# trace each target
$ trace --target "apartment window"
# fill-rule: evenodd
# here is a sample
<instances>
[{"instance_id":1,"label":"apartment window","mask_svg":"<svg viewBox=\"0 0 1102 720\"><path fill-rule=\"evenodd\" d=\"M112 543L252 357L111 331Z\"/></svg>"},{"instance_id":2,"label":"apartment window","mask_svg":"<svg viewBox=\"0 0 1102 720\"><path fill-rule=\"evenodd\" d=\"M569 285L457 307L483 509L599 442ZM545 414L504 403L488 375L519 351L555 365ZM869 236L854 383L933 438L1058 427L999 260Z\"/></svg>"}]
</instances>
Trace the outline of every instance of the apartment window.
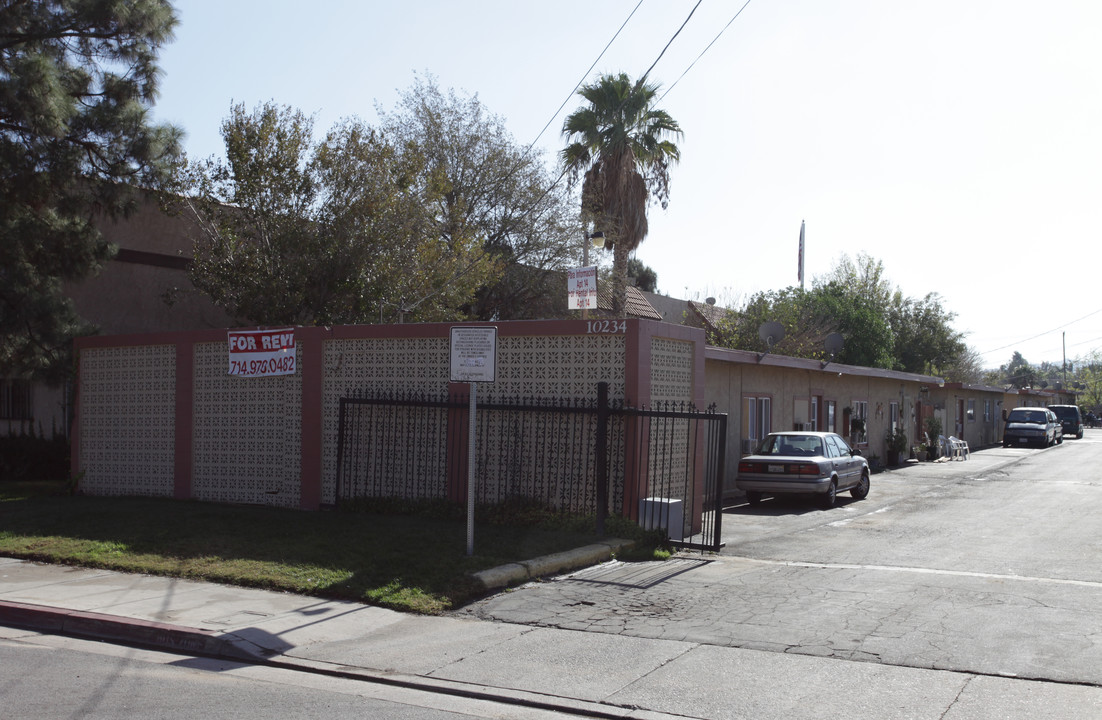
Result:
<instances>
[{"instance_id":1,"label":"apartment window","mask_svg":"<svg viewBox=\"0 0 1102 720\"><path fill-rule=\"evenodd\" d=\"M992 418L992 404L991 400L984 400L984 422L987 423L991 422Z\"/></svg>"},{"instance_id":2,"label":"apartment window","mask_svg":"<svg viewBox=\"0 0 1102 720\"><path fill-rule=\"evenodd\" d=\"M973 399L969 399L967 402L967 418L969 422L974 422L976 418L976 401Z\"/></svg>"},{"instance_id":3,"label":"apartment window","mask_svg":"<svg viewBox=\"0 0 1102 720\"><path fill-rule=\"evenodd\" d=\"M868 401L854 401L852 406L851 425L851 431L855 443L867 443L867 437Z\"/></svg>"},{"instance_id":4,"label":"apartment window","mask_svg":"<svg viewBox=\"0 0 1102 720\"><path fill-rule=\"evenodd\" d=\"M766 435L771 432L771 397L745 397L744 423L746 428L746 438L749 442L751 452Z\"/></svg>"},{"instance_id":5,"label":"apartment window","mask_svg":"<svg viewBox=\"0 0 1102 720\"><path fill-rule=\"evenodd\" d=\"M890 427L893 433L899 431L899 402L889 402L889 409Z\"/></svg>"},{"instance_id":6,"label":"apartment window","mask_svg":"<svg viewBox=\"0 0 1102 720\"><path fill-rule=\"evenodd\" d=\"M33 386L29 381L4 379L0 381L0 419L15 420L33 420Z\"/></svg>"}]
</instances>

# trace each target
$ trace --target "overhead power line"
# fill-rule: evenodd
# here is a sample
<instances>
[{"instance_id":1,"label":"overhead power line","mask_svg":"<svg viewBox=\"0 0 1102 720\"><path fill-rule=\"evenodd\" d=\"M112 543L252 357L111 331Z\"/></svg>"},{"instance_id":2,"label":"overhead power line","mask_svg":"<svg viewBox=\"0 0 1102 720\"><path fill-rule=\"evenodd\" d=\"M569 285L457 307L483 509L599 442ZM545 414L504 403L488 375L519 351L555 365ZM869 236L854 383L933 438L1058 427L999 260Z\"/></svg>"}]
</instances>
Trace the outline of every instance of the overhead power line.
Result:
<instances>
[{"instance_id":1,"label":"overhead power line","mask_svg":"<svg viewBox=\"0 0 1102 720\"><path fill-rule=\"evenodd\" d=\"M634 8L624 22L609 41L576 85L529 146L530 150L556 119L568 102L573 98L575 94L611 45L619 35L641 5L644 0L639 0L638 4Z\"/></svg>"},{"instance_id":2,"label":"overhead power line","mask_svg":"<svg viewBox=\"0 0 1102 720\"><path fill-rule=\"evenodd\" d=\"M747 0L725 26L720 31L716 36L701 52L678 78L666 90L659 99L660 103L664 98L696 64L718 40L749 4L752 0Z\"/></svg>"},{"instance_id":3,"label":"overhead power line","mask_svg":"<svg viewBox=\"0 0 1102 720\"><path fill-rule=\"evenodd\" d=\"M1062 330L1069 326L1081 321L1086 320L1092 316L1102 312L1102 307L1093 312L1089 312L1077 320L1072 320L1071 322L1063 324L1050 330L1027 337L1026 338L1001 347L997 347L984 353L980 353L980 355L990 355L999 351L1004 350L1008 347L1012 347L1023 343L1027 343L1031 340L1035 340L1039 337Z\"/></svg>"},{"instance_id":4,"label":"overhead power line","mask_svg":"<svg viewBox=\"0 0 1102 720\"><path fill-rule=\"evenodd\" d=\"M679 34L686 25L702 2L702 0L698 0L682 24L667 43L654 62L640 78L638 82L642 84L660 60L666 51Z\"/></svg>"}]
</instances>

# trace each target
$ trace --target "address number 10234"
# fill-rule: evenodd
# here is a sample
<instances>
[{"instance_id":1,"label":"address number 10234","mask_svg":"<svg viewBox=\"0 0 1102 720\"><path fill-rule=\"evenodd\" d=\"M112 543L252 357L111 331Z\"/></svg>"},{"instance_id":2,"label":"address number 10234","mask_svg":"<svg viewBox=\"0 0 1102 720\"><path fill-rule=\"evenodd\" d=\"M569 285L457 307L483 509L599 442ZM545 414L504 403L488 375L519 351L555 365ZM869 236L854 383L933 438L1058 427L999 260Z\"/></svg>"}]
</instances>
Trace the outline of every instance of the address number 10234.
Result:
<instances>
[{"instance_id":1,"label":"address number 10234","mask_svg":"<svg viewBox=\"0 0 1102 720\"><path fill-rule=\"evenodd\" d=\"M625 320L597 320L595 321L587 321L587 334L605 334L626 333L627 325Z\"/></svg>"}]
</instances>

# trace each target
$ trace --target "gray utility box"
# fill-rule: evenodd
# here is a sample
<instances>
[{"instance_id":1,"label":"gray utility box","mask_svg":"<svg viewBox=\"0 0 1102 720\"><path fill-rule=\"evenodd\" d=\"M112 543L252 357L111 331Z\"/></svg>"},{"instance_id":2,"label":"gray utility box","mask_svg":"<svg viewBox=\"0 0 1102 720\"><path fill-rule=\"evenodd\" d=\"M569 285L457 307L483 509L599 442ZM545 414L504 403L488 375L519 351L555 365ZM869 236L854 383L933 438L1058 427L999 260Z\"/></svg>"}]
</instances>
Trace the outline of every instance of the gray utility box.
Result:
<instances>
[{"instance_id":1,"label":"gray utility box","mask_svg":"<svg viewBox=\"0 0 1102 720\"><path fill-rule=\"evenodd\" d=\"M683 504L680 499L649 497L640 500L639 515L639 524L646 530L662 529L666 531L669 539L679 541L683 539L684 525Z\"/></svg>"}]
</instances>

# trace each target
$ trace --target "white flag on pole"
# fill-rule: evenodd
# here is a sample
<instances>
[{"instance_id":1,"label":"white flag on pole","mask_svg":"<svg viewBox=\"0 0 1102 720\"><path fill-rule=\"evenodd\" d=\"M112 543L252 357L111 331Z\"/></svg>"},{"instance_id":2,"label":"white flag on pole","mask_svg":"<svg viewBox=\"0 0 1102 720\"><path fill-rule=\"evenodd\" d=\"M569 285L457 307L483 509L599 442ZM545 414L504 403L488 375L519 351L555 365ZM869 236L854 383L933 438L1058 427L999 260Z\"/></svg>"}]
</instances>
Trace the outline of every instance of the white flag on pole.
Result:
<instances>
[{"instance_id":1,"label":"white flag on pole","mask_svg":"<svg viewBox=\"0 0 1102 720\"><path fill-rule=\"evenodd\" d=\"M802 220L799 241L798 264L798 279L802 289L804 285L804 268L805 246L805 224Z\"/></svg>"}]
</instances>

